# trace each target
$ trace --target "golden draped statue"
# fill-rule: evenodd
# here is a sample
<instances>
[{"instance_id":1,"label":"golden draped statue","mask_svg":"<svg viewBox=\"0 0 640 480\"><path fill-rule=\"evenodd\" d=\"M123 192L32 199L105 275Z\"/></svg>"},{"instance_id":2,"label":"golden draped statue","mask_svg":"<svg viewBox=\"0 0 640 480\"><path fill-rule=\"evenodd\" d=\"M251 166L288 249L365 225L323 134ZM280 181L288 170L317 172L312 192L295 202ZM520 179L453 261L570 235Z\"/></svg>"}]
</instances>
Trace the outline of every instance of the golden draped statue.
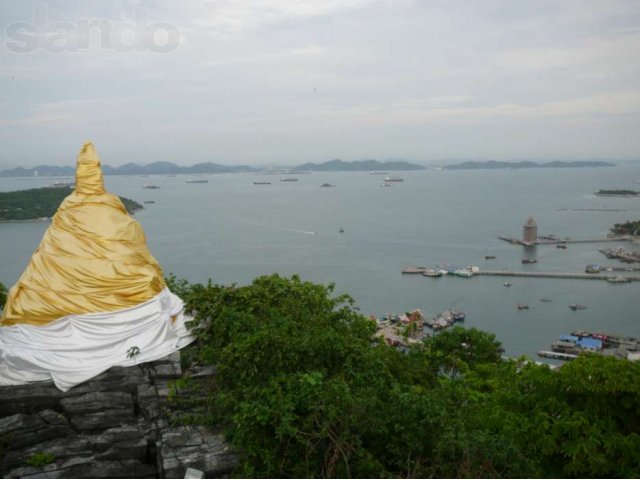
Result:
<instances>
[{"instance_id":1,"label":"golden draped statue","mask_svg":"<svg viewBox=\"0 0 640 480\"><path fill-rule=\"evenodd\" d=\"M61 204L43 238L18 282L10 290L0 321L0 327L21 324L44 325L71 314L110 312L136 306L158 295L165 286L161 268L146 246L146 239L141 225L130 217L119 197L106 193L98 155L92 143L86 142L79 154L77 161L75 190Z\"/></svg>"}]
</instances>

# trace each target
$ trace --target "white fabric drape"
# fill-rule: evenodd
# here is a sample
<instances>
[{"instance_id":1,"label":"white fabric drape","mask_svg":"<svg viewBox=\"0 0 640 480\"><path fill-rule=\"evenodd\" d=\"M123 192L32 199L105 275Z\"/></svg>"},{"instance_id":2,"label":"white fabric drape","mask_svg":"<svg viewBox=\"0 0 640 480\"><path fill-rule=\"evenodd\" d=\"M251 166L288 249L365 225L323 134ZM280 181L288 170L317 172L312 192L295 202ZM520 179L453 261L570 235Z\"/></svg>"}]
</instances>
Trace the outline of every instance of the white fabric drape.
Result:
<instances>
[{"instance_id":1,"label":"white fabric drape","mask_svg":"<svg viewBox=\"0 0 640 480\"><path fill-rule=\"evenodd\" d=\"M20 324L0 328L0 385L18 385L41 381L53 381L60 390L65 391L115 366L130 366L160 359L182 348L194 340L184 323L190 319L183 314L183 301L166 288L151 300L134 307L114 312L67 316L43 326ZM132 358L127 357L132 347L137 347L139 354Z\"/></svg>"}]
</instances>

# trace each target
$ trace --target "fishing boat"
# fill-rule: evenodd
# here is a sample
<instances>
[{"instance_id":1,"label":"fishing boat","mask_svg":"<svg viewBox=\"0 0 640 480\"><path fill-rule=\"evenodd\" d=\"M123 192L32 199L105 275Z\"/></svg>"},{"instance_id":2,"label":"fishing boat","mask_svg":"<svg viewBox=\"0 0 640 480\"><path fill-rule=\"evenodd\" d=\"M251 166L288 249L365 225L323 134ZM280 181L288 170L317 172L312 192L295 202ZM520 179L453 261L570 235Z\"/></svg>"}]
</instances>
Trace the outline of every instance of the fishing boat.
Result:
<instances>
[{"instance_id":1,"label":"fishing boat","mask_svg":"<svg viewBox=\"0 0 640 480\"><path fill-rule=\"evenodd\" d=\"M199 184L203 184L208 183L208 180L206 179L190 179L186 180L186 183Z\"/></svg>"},{"instance_id":2,"label":"fishing boat","mask_svg":"<svg viewBox=\"0 0 640 480\"><path fill-rule=\"evenodd\" d=\"M495 259L496 257L497 256L489 255L485 255L485 260Z\"/></svg>"},{"instance_id":3,"label":"fishing boat","mask_svg":"<svg viewBox=\"0 0 640 480\"><path fill-rule=\"evenodd\" d=\"M526 258L521 260L522 264L533 264L537 263L537 259L533 258Z\"/></svg>"},{"instance_id":4,"label":"fishing boat","mask_svg":"<svg viewBox=\"0 0 640 480\"><path fill-rule=\"evenodd\" d=\"M282 182L298 182L298 179L293 177L283 177L279 180Z\"/></svg>"},{"instance_id":5,"label":"fishing boat","mask_svg":"<svg viewBox=\"0 0 640 480\"><path fill-rule=\"evenodd\" d=\"M386 176L384 180L386 182L402 182L404 181L401 177L393 176Z\"/></svg>"},{"instance_id":6,"label":"fishing boat","mask_svg":"<svg viewBox=\"0 0 640 480\"><path fill-rule=\"evenodd\" d=\"M152 183L148 183L142 186L143 189L159 189L160 187Z\"/></svg>"},{"instance_id":7,"label":"fishing boat","mask_svg":"<svg viewBox=\"0 0 640 480\"><path fill-rule=\"evenodd\" d=\"M271 183L272 182L257 181L252 183L255 185L270 185Z\"/></svg>"},{"instance_id":8,"label":"fishing boat","mask_svg":"<svg viewBox=\"0 0 640 480\"><path fill-rule=\"evenodd\" d=\"M503 286L508 287L510 287L512 285L509 281L505 281L503 284Z\"/></svg>"},{"instance_id":9,"label":"fishing boat","mask_svg":"<svg viewBox=\"0 0 640 480\"><path fill-rule=\"evenodd\" d=\"M522 310L529 309L529 306L527 304L517 303L517 308L518 310Z\"/></svg>"}]
</instances>

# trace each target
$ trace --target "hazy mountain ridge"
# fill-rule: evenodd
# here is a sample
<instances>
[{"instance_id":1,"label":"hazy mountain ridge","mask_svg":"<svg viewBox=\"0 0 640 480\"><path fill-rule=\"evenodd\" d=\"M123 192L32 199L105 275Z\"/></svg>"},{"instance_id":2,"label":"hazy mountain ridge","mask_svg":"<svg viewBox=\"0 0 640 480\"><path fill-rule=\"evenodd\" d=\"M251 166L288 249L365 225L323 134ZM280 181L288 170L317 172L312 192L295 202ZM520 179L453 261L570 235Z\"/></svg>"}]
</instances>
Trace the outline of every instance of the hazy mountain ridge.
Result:
<instances>
[{"instance_id":1,"label":"hazy mountain ridge","mask_svg":"<svg viewBox=\"0 0 640 480\"><path fill-rule=\"evenodd\" d=\"M542 162L542 163L530 161L509 162L505 161L466 161L457 164L449 165L442 167L445 169L513 169L536 168L562 168L605 167L616 166L613 163L601 161L558 161Z\"/></svg>"},{"instance_id":2,"label":"hazy mountain ridge","mask_svg":"<svg viewBox=\"0 0 640 480\"><path fill-rule=\"evenodd\" d=\"M211 162L203 162L188 167L180 166L170 162L159 161L144 165L133 163L128 163L118 167L112 167L108 165L101 165L105 175L196 174L249 172L261 172L269 169L258 167L253 167L245 165L224 165ZM383 170L421 170L425 167L403 161L390 161L382 162L375 160L367 160L348 162L337 159L321 163L307 163L289 169L299 171L360 171ZM73 176L76 168L66 166L65 167L41 165L33 168L27 168L19 167L0 171L0 177L26 177L39 176Z\"/></svg>"},{"instance_id":3,"label":"hazy mountain ridge","mask_svg":"<svg viewBox=\"0 0 640 480\"><path fill-rule=\"evenodd\" d=\"M423 170L425 167L404 161L386 161L382 162L375 160L366 160L346 162L339 159L335 159L321 163L306 163L294 168L298 171L364 171L387 170Z\"/></svg>"},{"instance_id":4,"label":"hazy mountain ridge","mask_svg":"<svg viewBox=\"0 0 640 480\"><path fill-rule=\"evenodd\" d=\"M217 164L212 162L199 163L189 167L185 167L174 164L170 162L155 162L145 165L141 165L134 163L128 163L118 167L112 167L108 165L102 165L102 170L105 175L140 175L163 174L195 174L218 173L251 172L260 171L260 169L244 165L232 166ZM75 167L64 167L41 165L33 168L25 168L21 167L0 171L0 177L33 177L37 171L37 176L71 176L75 175Z\"/></svg>"}]
</instances>

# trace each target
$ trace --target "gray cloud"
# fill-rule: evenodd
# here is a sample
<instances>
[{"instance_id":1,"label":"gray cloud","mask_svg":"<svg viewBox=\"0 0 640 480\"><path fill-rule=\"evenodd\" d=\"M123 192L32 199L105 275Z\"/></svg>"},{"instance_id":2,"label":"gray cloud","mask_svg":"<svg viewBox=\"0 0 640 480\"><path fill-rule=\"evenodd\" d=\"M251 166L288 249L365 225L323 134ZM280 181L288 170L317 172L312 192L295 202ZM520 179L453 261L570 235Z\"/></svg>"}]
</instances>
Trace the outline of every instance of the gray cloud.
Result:
<instances>
[{"instance_id":1,"label":"gray cloud","mask_svg":"<svg viewBox=\"0 0 640 480\"><path fill-rule=\"evenodd\" d=\"M634 0L497 1L453 0L318 0L106 1L102 2L5 0L0 6L0 168L43 163L70 164L84 139L94 139L106 163L169 161L186 164L209 160L223 163L288 164L331 159L402 158L425 162L480 158L513 159L640 158L640 90L640 5ZM15 41L11 28L18 22L35 23L38 9L46 11L48 25L63 21L73 30L56 44L62 51L56 53L39 48L29 53L12 53L8 44ZM100 28L92 29L88 48L70 48L82 32L72 29L86 20L125 31L118 40L139 47L126 52L105 44ZM145 31L133 27L160 25L174 26L180 34L177 48L158 54L136 42L166 40L159 29L158 38L140 37Z\"/></svg>"}]
</instances>

